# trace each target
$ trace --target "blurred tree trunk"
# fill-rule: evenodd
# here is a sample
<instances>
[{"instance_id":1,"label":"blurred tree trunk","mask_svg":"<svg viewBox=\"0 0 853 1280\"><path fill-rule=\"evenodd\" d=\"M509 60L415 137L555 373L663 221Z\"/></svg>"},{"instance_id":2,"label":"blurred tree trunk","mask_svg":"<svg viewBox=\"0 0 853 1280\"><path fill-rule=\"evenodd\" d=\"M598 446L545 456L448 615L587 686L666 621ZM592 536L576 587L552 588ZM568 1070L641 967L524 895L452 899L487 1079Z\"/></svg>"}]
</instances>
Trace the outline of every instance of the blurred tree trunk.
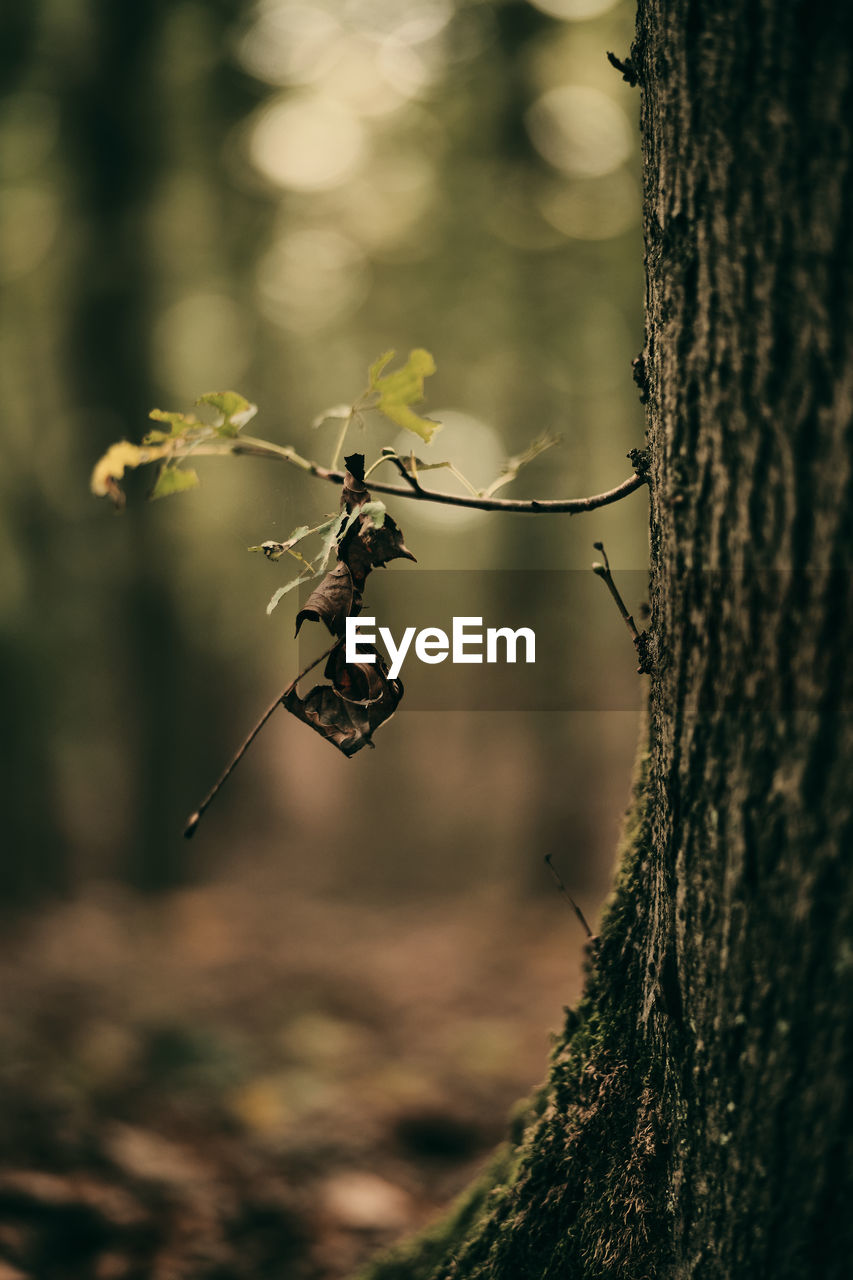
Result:
<instances>
[{"instance_id":1,"label":"blurred tree trunk","mask_svg":"<svg viewBox=\"0 0 853 1280\"><path fill-rule=\"evenodd\" d=\"M556 1048L550 1081L517 1134L450 1219L370 1271L371 1277L488 1277L492 1280L672 1277L846 1278L853 1249L849 1204L853 1193L853 892L849 869L853 816L850 776L853 741L851 530L853 512L853 11L844 0L797 0L788 4L641 0L632 58L641 89L644 157L652 563L650 728L616 891L592 955L586 992Z\"/></svg>"},{"instance_id":2,"label":"blurred tree trunk","mask_svg":"<svg viewBox=\"0 0 853 1280\"><path fill-rule=\"evenodd\" d=\"M151 210L169 173L171 136L179 127L162 100L168 24L177 9L166 0L146 0L130 5L88 0L88 39L66 63L65 126L83 221L73 272L72 314L67 375L75 401L92 421L91 459L119 436L138 440L156 400L157 372L151 347L157 309L154 280L162 269L152 228ZM188 651L181 625L181 611L162 564L169 558L164 536L133 502L124 519L132 547L133 571L118 590L113 613L122 634L132 698L123 728L124 746L135 781L133 833L123 852L123 863L109 870L141 889L160 890L187 879L186 847L179 834L187 799L199 786L187 746L187 727L216 718L210 707L219 674L212 659ZM221 141L246 104L227 69L229 25L245 6L245 0L219 0L196 15L197 37L215 52L199 78L190 81L184 93L207 102L210 135L201 154L184 159L210 182L210 200L227 204L231 198L219 172ZM232 265L231 245L223 242L218 270L226 277ZM212 156L214 176L203 167ZM186 48L190 65L196 50Z\"/></svg>"},{"instance_id":3,"label":"blurred tree trunk","mask_svg":"<svg viewBox=\"0 0 853 1280\"><path fill-rule=\"evenodd\" d=\"M70 81L66 98L66 129L74 154L74 170L85 223L77 256L68 377L79 402L94 411L95 430L113 439L117 420L124 437L136 439L154 400L150 337L153 322L150 287L153 265L147 215L161 174L166 124L151 85L158 83L157 64L168 5L164 0L146 0L134 5L116 5L107 0L89 0L90 37L83 56L69 63ZM158 536L136 519L133 528L134 572L120 590L117 614L125 633L136 695L125 730L137 780L137 813L126 867L116 869L139 887L159 888L182 877L174 862L167 798L177 769L169 718L177 715L182 644L178 618L158 563Z\"/></svg>"},{"instance_id":4,"label":"blurred tree trunk","mask_svg":"<svg viewBox=\"0 0 853 1280\"><path fill-rule=\"evenodd\" d=\"M6 912L49 892L59 892L67 886L69 871L55 802L56 782L54 763L42 730L56 689L56 673L46 654L49 647L43 640L43 601L27 601L23 607L4 608L0 631L0 704L3 720L0 760L3 784L3 843L5 856L0 861L0 909ZM23 564L45 559L44 499L31 474L15 468L15 435L19 430L22 416L17 387L3 379L8 434L5 442L6 474L3 485L9 541L19 549ZM0 9L0 46L4 51L4 72L0 89L0 111L3 117L36 61L40 6L36 0L8 0ZM11 333L17 336L25 326L15 283L6 283L0 317L0 339L5 345ZM11 185L4 165L4 189ZM4 581L6 592L13 585Z\"/></svg>"}]
</instances>

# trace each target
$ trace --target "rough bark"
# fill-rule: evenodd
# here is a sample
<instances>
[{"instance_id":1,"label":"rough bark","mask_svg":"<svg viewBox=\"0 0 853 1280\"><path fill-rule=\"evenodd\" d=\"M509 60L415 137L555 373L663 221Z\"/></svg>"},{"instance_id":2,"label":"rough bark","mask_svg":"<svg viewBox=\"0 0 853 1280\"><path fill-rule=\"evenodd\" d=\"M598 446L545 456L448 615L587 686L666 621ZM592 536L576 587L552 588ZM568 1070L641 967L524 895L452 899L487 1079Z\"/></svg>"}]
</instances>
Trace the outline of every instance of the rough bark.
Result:
<instances>
[{"instance_id":1,"label":"rough bark","mask_svg":"<svg viewBox=\"0 0 853 1280\"><path fill-rule=\"evenodd\" d=\"M850 1273L853 1150L853 904L849 770L853 750L851 540L853 425L853 11L845 1L641 0L632 63L640 82L644 155L652 575L649 733L618 881L600 939L591 953L587 989L554 1054L549 1082L493 1166L447 1221L369 1271L374 1280L694 1277L842 1278Z\"/></svg>"}]
</instances>

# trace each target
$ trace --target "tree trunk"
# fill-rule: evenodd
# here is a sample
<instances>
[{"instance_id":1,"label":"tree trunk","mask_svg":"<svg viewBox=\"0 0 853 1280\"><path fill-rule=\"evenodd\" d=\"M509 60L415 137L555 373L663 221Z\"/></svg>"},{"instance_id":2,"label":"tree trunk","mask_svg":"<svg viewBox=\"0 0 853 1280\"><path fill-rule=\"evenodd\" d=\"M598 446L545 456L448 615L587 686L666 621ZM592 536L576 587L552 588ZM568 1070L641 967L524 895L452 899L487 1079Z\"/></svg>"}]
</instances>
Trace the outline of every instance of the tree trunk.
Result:
<instances>
[{"instance_id":1,"label":"tree trunk","mask_svg":"<svg viewBox=\"0 0 853 1280\"><path fill-rule=\"evenodd\" d=\"M642 97L647 293L648 436L651 461L651 677L648 739L617 885L600 937L591 949L587 990L555 1050L550 1080L516 1135L450 1219L369 1271L372 1277L641 1280L645 1277L847 1277L852 1254L853 890L850 883L853 595L850 580L853 434L853 10L846 1L641 0L632 59Z\"/></svg>"}]
</instances>

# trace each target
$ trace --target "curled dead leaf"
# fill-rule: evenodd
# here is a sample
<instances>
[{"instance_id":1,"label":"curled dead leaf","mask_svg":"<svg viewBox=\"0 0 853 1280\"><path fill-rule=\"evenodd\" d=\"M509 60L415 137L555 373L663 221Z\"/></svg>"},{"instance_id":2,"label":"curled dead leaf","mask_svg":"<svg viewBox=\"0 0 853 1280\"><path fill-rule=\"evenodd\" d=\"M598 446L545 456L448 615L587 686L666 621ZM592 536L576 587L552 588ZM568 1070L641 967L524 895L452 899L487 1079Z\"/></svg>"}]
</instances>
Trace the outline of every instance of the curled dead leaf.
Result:
<instances>
[{"instance_id":1,"label":"curled dead leaf","mask_svg":"<svg viewBox=\"0 0 853 1280\"><path fill-rule=\"evenodd\" d=\"M341 560L333 570L325 576L296 616L296 636L305 620L323 621L332 635L343 635L346 618L360 611L361 595L354 586L353 577L347 564Z\"/></svg>"},{"instance_id":2,"label":"curled dead leaf","mask_svg":"<svg viewBox=\"0 0 853 1280\"><path fill-rule=\"evenodd\" d=\"M366 746L373 747L372 734L394 714L404 693L402 681L389 679L384 661L378 653L375 663L346 664L343 649L340 645L329 658L324 672L334 683L314 686L302 699L295 688L289 689L282 699L282 705L292 714L319 733L349 758ZM352 694L367 694L363 699Z\"/></svg>"},{"instance_id":3,"label":"curled dead leaf","mask_svg":"<svg viewBox=\"0 0 853 1280\"><path fill-rule=\"evenodd\" d=\"M403 558L416 562L416 556L404 545L403 534L392 517L386 513L383 524L377 527L371 518L367 518L359 532L360 539L367 549L374 567L382 567L392 559Z\"/></svg>"},{"instance_id":4,"label":"curled dead leaf","mask_svg":"<svg viewBox=\"0 0 853 1280\"><path fill-rule=\"evenodd\" d=\"M329 656L324 669L324 676L332 682L333 686L347 701L366 705L379 701L384 694L387 682L383 659L374 649L374 662L363 661L356 663L346 662L345 649L342 645L336 647Z\"/></svg>"},{"instance_id":5,"label":"curled dead leaf","mask_svg":"<svg viewBox=\"0 0 853 1280\"><path fill-rule=\"evenodd\" d=\"M391 559L404 558L415 561L415 557L404 544L402 532L389 514L384 511L382 522L379 526L370 514L362 514L352 523L342 539L339 549L339 558L349 566L353 580L359 587L363 587L367 575L376 567L384 567Z\"/></svg>"}]
</instances>

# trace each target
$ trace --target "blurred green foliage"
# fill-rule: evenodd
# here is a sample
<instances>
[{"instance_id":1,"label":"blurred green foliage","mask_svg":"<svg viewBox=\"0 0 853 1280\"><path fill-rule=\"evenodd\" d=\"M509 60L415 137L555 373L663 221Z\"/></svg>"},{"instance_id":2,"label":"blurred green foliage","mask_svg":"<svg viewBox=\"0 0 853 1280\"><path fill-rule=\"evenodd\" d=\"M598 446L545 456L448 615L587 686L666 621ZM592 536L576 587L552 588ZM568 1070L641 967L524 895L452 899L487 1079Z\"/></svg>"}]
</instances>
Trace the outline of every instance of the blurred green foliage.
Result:
<instances>
[{"instance_id":1,"label":"blurred green foliage","mask_svg":"<svg viewBox=\"0 0 853 1280\"><path fill-rule=\"evenodd\" d=\"M380 777L334 762L283 727L200 851L181 844L181 822L261 706L294 669L289 618L265 619L269 566L244 548L323 518L330 496L318 482L262 462L200 459L205 485L176 504L142 505L146 481L130 478L131 502L119 521L88 495L92 464L115 439L140 440L153 404L190 405L207 386L241 386L264 410L265 434L313 457L323 436L310 431L318 406L346 400L377 350L427 347L437 358L429 405L454 427L434 445L478 486L541 431L560 431L565 444L529 465L516 492L549 498L605 490L627 475L626 449L642 442L642 418L629 368L642 343L642 274L635 96L606 62L606 49L627 50L632 6L603 0L393 0L138 0L6 0L1 25L5 72L0 91L0 252L4 465L0 481L0 697L3 710L4 899L10 907L108 876L156 890L224 866L300 849L310 825L313 869L343 887L399 877L399 811L408 813L410 874L440 844L437 879L470 851L472 876L500 865L513 831L482 778L481 826L452 795L461 778L486 766L465 725L450 718L439 761L423 717L399 718L398 747ZM405 529L423 567L582 567L594 537L605 537L615 566L645 564L644 505L636 498L589 521L550 523L440 510L406 511ZM491 773L518 778L537 860L573 827L581 855L610 844L613 826L595 835L614 790L560 807L575 755L603 761L631 755L611 729L587 725L585 742L547 716L517 723ZM337 798L319 828L310 810L326 786ZM381 808L387 817L367 843L349 837ZM424 761L448 799L438 810L424 787Z\"/></svg>"}]
</instances>

